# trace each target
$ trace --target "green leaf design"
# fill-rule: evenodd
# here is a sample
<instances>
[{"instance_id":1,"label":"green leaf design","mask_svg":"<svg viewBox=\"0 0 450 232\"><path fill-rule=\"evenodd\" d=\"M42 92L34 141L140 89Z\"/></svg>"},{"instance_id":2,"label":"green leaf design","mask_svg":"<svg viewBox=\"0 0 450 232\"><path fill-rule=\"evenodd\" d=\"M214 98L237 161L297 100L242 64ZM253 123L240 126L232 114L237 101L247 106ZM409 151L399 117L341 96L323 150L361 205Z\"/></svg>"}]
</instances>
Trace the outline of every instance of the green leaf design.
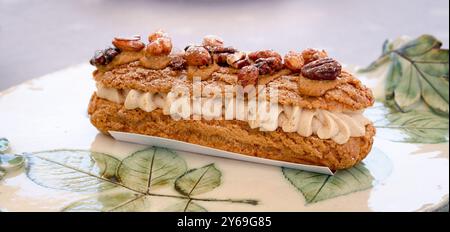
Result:
<instances>
[{"instance_id":1,"label":"green leaf design","mask_svg":"<svg viewBox=\"0 0 450 232\"><path fill-rule=\"evenodd\" d=\"M304 195L307 203L313 203L358 191L367 189L371 187L374 179L371 175L367 168L365 168L363 164L359 164L349 169L339 170L333 176L286 168L282 168L283 174L290 182L293 185Z\"/></svg>"},{"instance_id":2,"label":"green leaf design","mask_svg":"<svg viewBox=\"0 0 450 232\"><path fill-rule=\"evenodd\" d=\"M6 152L9 148L9 140L5 138L0 138L0 153L2 153Z\"/></svg>"},{"instance_id":3,"label":"green leaf design","mask_svg":"<svg viewBox=\"0 0 450 232\"><path fill-rule=\"evenodd\" d=\"M97 196L92 197L83 199L75 202L65 207L62 211L71 212L117 212L144 211L149 205L149 201L146 200L144 195L138 194L128 191L126 192L120 192L101 194Z\"/></svg>"},{"instance_id":4,"label":"green leaf design","mask_svg":"<svg viewBox=\"0 0 450 232\"><path fill-rule=\"evenodd\" d=\"M4 170L14 170L20 168L24 165L25 161L25 159L23 156L11 154L1 154L0 157L0 168L2 168Z\"/></svg>"},{"instance_id":5,"label":"green leaf design","mask_svg":"<svg viewBox=\"0 0 450 232\"><path fill-rule=\"evenodd\" d=\"M423 111L413 111L405 113L397 112L381 103L376 103L375 106L370 108L365 111L365 115L373 121L375 126L377 129L377 136L397 142L422 143L428 143L432 144L437 143L447 142L449 138L449 122L448 118L437 115L431 112Z\"/></svg>"},{"instance_id":6,"label":"green leaf design","mask_svg":"<svg viewBox=\"0 0 450 232\"><path fill-rule=\"evenodd\" d=\"M406 56L416 56L421 55L429 51L434 48L439 48L442 46L442 42L441 42L431 35L422 35L417 38L408 42L398 49L398 51Z\"/></svg>"},{"instance_id":7,"label":"green leaf design","mask_svg":"<svg viewBox=\"0 0 450 232\"><path fill-rule=\"evenodd\" d=\"M122 183L132 189L142 193L145 193L149 191L150 187L154 186L163 185L185 173L186 169L187 169L185 161L175 153L165 148L152 147L151 148L136 152L123 160L118 169L117 176Z\"/></svg>"},{"instance_id":8,"label":"green leaf design","mask_svg":"<svg viewBox=\"0 0 450 232\"><path fill-rule=\"evenodd\" d=\"M27 176L35 183L45 187L63 190L82 192L98 192L113 188L117 186L111 173L115 173L120 161L113 157L106 154L81 150L54 150L35 153L27 155Z\"/></svg>"},{"instance_id":9,"label":"green leaf design","mask_svg":"<svg viewBox=\"0 0 450 232\"><path fill-rule=\"evenodd\" d=\"M6 177L6 171L0 168L0 182L4 177L5 175Z\"/></svg>"},{"instance_id":10,"label":"green leaf design","mask_svg":"<svg viewBox=\"0 0 450 232\"><path fill-rule=\"evenodd\" d=\"M207 212L207 210L203 207L196 203L191 200L183 200L163 210L163 211L168 212Z\"/></svg>"},{"instance_id":11,"label":"green leaf design","mask_svg":"<svg viewBox=\"0 0 450 232\"><path fill-rule=\"evenodd\" d=\"M383 44L383 52L382 56L366 68L359 71L366 72L377 70L380 66L375 64L389 64L385 86L385 99L388 100L394 99L396 107L402 112L408 112L416 109L419 103L423 103L434 112L448 116L449 112L449 82L448 78L449 64L449 56L448 49L441 49L442 43L434 37L430 35L423 35L418 38L395 46L392 44Z\"/></svg>"},{"instance_id":12,"label":"green leaf design","mask_svg":"<svg viewBox=\"0 0 450 232\"><path fill-rule=\"evenodd\" d=\"M211 191L220 185L221 181L221 173L212 163L201 168L191 170L186 173L178 178L175 182L175 189L180 193L186 196L192 196Z\"/></svg>"}]
</instances>

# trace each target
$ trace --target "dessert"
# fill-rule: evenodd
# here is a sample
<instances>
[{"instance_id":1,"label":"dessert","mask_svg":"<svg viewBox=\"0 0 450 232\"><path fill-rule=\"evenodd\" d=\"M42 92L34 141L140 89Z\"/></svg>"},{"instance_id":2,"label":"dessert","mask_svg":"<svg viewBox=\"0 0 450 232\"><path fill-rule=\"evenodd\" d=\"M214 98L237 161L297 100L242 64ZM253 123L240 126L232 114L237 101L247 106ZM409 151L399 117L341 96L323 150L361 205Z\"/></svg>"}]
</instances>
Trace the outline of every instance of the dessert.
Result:
<instances>
[{"instance_id":1,"label":"dessert","mask_svg":"<svg viewBox=\"0 0 450 232\"><path fill-rule=\"evenodd\" d=\"M283 56L272 50L245 52L226 46L223 40L216 36L205 36L201 45L191 45L180 51L174 51L171 38L167 33L160 30L149 35L147 44L141 42L140 35L129 38L113 38L114 47L96 52L90 63L97 67L93 74L97 89L90 101L88 111L92 124L100 131L106 134L110 131L120 131L168 138L246 155L298 163L326 166L333 170L349 168L364 159L371 149L375 130L371 122L362 115L363 111L374 104L372 92L350 73L342 69L341 65L324 51L309 49L302 51L292 51Z\"/></svg>"}]
</instances>

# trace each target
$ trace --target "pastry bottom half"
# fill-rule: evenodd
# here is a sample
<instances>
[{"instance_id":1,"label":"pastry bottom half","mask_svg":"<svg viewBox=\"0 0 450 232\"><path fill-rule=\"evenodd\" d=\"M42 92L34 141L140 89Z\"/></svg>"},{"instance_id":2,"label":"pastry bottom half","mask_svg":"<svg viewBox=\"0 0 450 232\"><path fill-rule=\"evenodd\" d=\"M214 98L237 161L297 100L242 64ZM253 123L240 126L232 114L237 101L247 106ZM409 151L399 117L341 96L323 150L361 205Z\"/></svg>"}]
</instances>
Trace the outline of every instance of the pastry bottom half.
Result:
<instances>
[{"instance_id":1,"label":"pastry bottom half","mask_svg":"<svg viewBox=\"0 0 450 232\"><path fill-rule=\"evenodd\" d=\"M129 110L124 108L123 104L118 104L98 97L94 93L89 104L88 111L91 123L100 131L106 134L110 131L118 131L142 134L178 140L246 155L297 163L326 166L333 170L343 169L352 167L366 157L372 146L375 129L371 123L366 126L366 134L362 137L351 137L346 144L338 144L330 139L321 139L314 135L305 138L294 132L284 132L279 128L275 131L265 132L250 128L247 122L235 120L174 120L168 115L164 115L160 109L148 112L139 109Z\"/></svg>"}]
</instances>

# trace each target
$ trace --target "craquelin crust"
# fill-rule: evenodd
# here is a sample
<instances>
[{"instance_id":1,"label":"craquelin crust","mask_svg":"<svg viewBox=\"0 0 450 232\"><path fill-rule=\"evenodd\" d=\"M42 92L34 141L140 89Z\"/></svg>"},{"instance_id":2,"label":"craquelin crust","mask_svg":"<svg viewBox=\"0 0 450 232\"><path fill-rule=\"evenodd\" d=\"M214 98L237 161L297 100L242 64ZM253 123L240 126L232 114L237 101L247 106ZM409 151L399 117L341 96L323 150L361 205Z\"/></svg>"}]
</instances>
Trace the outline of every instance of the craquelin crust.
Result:
<instances>
[{"instance_id":1,"label":"craquelin crust","mask_svg":"<svg viewBox=\"0 0 450 232\"><path fill-rule=\"evenodd\" d=\"M364 159L371 149L375 130L372 124L366 125L366 134L362 137L351 137L347 143L340 145L331 140L323 140L315 136L303 137L296 133L284 133L280 128L271 132L262 132L257 129L251 129L246 122L234 120L173 120L169 115L163 115L160 109L150 112L146 112L139 109L128 110L122 105L97 97L95 92L91 99L88 111L92 124L100 131L107 134L109 130L128 132L149 135L173 139L215 148L247 155L291 162L327 166L333 170L349 168ZM157 93L156 88L162 88L165 84L154 84L162 82L162 78L157 78L153 71L148 70L143 74L141 69L132 68L131 72L125 72L121 75L114 74L97 80L111 87L120 88L136 88L144 91L153 90ZM336 105L345 104L354 108L356 104L366 104L357 102L357 98L339 97L343 100L335 99ZM347 90L351 86L344 85L333 91L349 91L349 94L356 91ZM328 92L325 98L330 99L337 98L336 93ZM318 103L312 100L306 100L311 104L321 104L321 100L315 99ZM135 79L134 75L143 75L145 75Z\"/></svg>"},{"instance_id":2,"label":"craquelin crust","mask_svg":"<svg viewBox=\"0 0 450 232\"><path fill-rule=\"evenodd\" d=\"M303 108L312 109L323 109L333 111L354 111L361 110L373 105L374 99L372 92L350 73L343 71L336 81L311 81L297 74L291 74L285 69L279 72L283 74L287 72L289 74L278 76L274 74L275 79L268 76L259 78L262 80L271 80L265 85L269 88L277 88L279 92L278 96L278 100L281 105L297 105ZM117 66L108 71L95 70L93 79L107 87L119 89L133 89L145 92L159 93L166 93L170 91L172 87L181 86L191 89L193 84L186 76L185 71L178 71L168 68L161 70L153 70L142 67L137 61ZM236 85L237 78L232 68L222 68L218 72L214 73L212 78L206 81L202 81L202 85L212 87L216 86L222 88L226 85Z\"/></svg>"}]
</instances>

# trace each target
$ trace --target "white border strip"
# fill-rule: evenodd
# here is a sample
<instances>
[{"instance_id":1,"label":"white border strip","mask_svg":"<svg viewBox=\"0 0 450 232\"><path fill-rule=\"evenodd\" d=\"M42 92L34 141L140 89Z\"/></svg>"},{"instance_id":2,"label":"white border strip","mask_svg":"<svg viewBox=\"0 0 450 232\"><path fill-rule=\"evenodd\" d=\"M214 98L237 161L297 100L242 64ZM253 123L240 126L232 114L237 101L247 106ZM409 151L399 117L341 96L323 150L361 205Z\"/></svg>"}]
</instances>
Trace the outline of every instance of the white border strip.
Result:
<instances>
[{"instance_id":1,"label":"white border strip","mask_svg":"<svg viewBox=\"0 0 450 232\"><path fill-rule=\"evenodd\" d=\"M177 150L190 152L213 156L232 159L275 166L290 168L330 175L334 174L328 167L312 165L301 164L283 161L274 160L235 153L217 149L181 141L158 137L138 134L124 132L112 131L108 131L116 140L134 143L147 145L154 146L158 146Z\"/></svg>"}]
</instances>

